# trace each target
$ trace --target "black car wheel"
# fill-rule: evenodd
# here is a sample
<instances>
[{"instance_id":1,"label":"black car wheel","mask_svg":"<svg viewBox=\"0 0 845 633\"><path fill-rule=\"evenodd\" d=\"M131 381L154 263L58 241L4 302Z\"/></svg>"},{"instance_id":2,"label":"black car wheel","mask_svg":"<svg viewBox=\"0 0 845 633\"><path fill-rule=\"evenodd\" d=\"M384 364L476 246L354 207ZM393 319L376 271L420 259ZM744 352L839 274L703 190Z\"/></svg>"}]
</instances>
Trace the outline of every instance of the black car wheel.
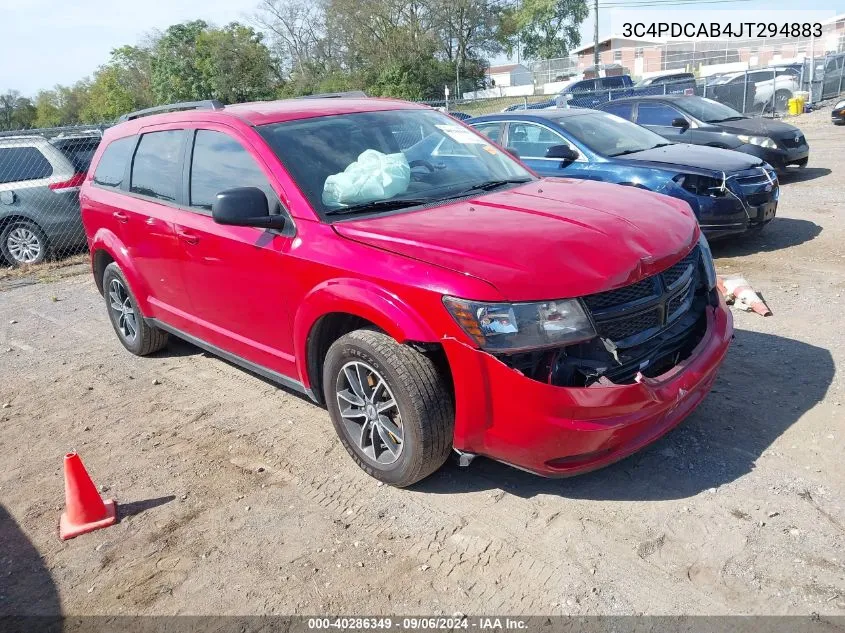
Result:
<instances>
[{"instance_id":1,"label":"black car wheel","mask_svg":"<svg viewBox=\"0 0 845 633\"><path fill-rule=\"evenodd\" d=\"M147 323L143 315L137 307L137 303L122 272L116 263L111 263L105 269L102 282L103 292L110 320L119 340L128 351L140 356L148 355L163 348L167 344L168 334L158 328Z\"/></svg>"},{"instance_id":2,"label":"black car wheel","mask_svg":"<svg viewBox=\"0 0 845 633\"><path fill-rule=\"evenodd\" d=\"M36 224L26 221L14 221L5 226L0 234L0 250L7 261L14 266L28 265L41 263L48 255L48 241L46 235Z\"/></svg>"},{"instance_id":3,"label":"black car wheel","mask_svg":"<svg viewBox=\"0 0 845 633\"><path fill-rule=\"evenodd\" d=\"M451 392L444 378L429 357L409 346L400 344L384 333L368 330L357 330L343 336L333 343L326 356L323 371L323 387L325 399L333 424L342 443L355 462L368 474L386 483L399 487L411 485L436 471L446 460L451 450L454 420Z\"/></svg>"}]
</instances>

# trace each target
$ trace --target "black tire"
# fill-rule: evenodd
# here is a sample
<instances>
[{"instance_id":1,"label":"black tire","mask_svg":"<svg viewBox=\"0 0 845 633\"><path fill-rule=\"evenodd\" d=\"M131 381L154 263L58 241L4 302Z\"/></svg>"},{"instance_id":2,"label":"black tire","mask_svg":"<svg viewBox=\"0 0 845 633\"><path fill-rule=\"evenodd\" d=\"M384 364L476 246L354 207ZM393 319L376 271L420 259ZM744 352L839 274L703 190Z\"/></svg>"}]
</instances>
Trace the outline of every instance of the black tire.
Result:
<instances>
[{"instance_id":1,"label":"black tire","mask_svg":"<svg viewBox=\"0 0 845 633\"><path fill-rule=\"evenodd\" d=\"M46 259L49 253L49 242L46 235L39 226L32 222L23 220L17 220L9 223L0 232L0 251L9 264L16 267L41 263ZM36 257L30 260L16 257L10 245L11 238L17 235L20 231L24 231L37 241L38 253Z\"/></svg>"},{"instance_id":2,"label":"black tire","mask_svg":"<svg viewBox=\"0 0 845 633\"><path fill-rule=\"evenodd\" d=\"M109 318L120 341L127 350L138 356L144 356L158 351L166 346L168 339L168 334L158 328L147 323L143 315L138 308L137 302L122 272L116 263L112 262L105 269L103 276L103 293ZM125 293L125 298L118 293L118 298L123 300L115 302L130 307L134 314L133 327L135 334L132 338L126 334L127 328L125 318L121 320L112 305L115 297L112 293L117 291L116 285L122 286Z\"/></svg>"},{"instance_id":3,"label":"black tire","mask_svg":"<svg viewBox=\"0 0 845 633\"><path fill-rule=\"evenodd\" d=\"M429 357L409 346L400 344L385 334L370 330L356 330L339 338L328 350L323 369L323 387L325 399L335 429L346 450L363 470L373 477L396 487L405 487L421 480L439 469L449 456L452 444L454 424L454 411L452 395L447 382ZM361 448L363 432L356 439L351 435L349 422L344 422L338 400L338 382L344 380L342 373L349 363L360 363L375 370L389 390L389 394L396 403L401 423L401 450L393 463L386 464L378 463Z\"/></svg>"}]
</instances>

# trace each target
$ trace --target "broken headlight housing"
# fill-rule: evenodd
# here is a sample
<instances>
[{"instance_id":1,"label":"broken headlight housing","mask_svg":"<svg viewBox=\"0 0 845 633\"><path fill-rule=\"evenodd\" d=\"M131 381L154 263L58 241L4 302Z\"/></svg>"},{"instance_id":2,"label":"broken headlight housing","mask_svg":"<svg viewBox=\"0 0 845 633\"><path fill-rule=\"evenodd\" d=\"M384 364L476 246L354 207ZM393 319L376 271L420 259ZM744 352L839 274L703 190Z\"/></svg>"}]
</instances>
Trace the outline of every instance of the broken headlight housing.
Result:
<instances>
[{"instance_id":1,"label":"broken headlight housing","mask_svg":"<svg viewBox=\"0 0 845 633\"><path fill-rule=\"evenodd\" d=\"M681 174L673 178L674 182L687 191L696 195L708 195L714 197L720 197L725 195L726 191L725 183L720 179L702 175L692 174Z\"/></svg>"},{"instance_id":2,"label":"broken headlight housing","mask_svg":"<svg viewBox=\"0 0 845 633\"><path fill-rule=\"evenodd\" d=\"M699 241L699 245L701 257L701 262L704 275L708 290L712 290L716 285L717 282L715 266L711 250L708 242L703 233L700 233Z\"/></svg>"},{"instance_id":3,"label":"broken headlight housing","mask_svg":"<svg viewBox=\"0 0 845 633\"><path fill-rule=\"evenodd\" d=\"M596 331L581 302L575 299L525 303L498 303L478 302L446 296L442 299L445 306L461 328L485 350L511 352L548 347L557 347L588 340L596 336Z\"/></svg>"}]
</instances>

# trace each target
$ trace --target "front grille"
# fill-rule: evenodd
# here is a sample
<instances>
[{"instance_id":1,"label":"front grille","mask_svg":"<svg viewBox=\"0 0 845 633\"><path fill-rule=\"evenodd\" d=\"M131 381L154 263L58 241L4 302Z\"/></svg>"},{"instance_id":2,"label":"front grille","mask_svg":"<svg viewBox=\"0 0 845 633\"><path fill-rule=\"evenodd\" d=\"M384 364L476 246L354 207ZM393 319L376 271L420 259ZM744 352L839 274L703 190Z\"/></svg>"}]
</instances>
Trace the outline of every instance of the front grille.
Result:
<instances>
[{"instance_id":1,"label":"front grille","mask_svg":"<svg viewBox=\"0 0 845 633\"><path fill-rule=\"evenodd\" d=\"M614 290L595 294L584 297L584 301L589 309L594 310L600 310L619 305L633 303L648 298L657 296L659 292L655 283L655 277L648 277L634 284Z\"/></svg>"},{"instance_id":2,"label":"front grille","mask_svg":"<svg viewBox=\"0 0 845 633\"><path fill-rule=\"evenodd\" d=\"M782 147L790 149L799 147L806 144L806 140L803 134L799 134L797 141L795 135L793 135L779 139L778 142Z\"/></svg>"},{"instance_id":3,"label":"front grille","mask_svg":"<svg viewBox=\"0 0 845 633\"><path fill-rule=\"evenodd\" d=\"M659 332L685 313L691 305L699 280L700 249L697 245L684 258L661 273L646 278L634 284L617 289L584 297L583 301L592 314L599 336L609 340L619 347L637 345Z\"/></svg>"},{"instance_id":4,"label":"front grille","mask_svg":"<svg viewBox=\"0 0 845 633\"><path fill-rule=\"evenodd\" d=\"M630 316L611 321L603 321L599 326L600 334L605 338L615 341L623 340L649 330L659 327L661 323L659 310L653 307L652 309Z\"/></svg>"}]
</instances>

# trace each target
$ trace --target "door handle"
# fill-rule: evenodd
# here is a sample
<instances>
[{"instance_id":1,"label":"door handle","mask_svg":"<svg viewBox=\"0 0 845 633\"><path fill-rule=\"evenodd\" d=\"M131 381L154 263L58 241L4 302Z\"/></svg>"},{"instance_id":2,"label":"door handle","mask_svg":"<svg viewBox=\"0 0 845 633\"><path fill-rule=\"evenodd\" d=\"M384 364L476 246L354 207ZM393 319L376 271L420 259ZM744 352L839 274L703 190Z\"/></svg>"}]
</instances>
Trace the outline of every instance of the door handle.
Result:
<instances>
[{"instance_id":1,"label":"door handle","mask_svg":"<svg viewBox=\"0 0 845 633\"><path fill-rule=\"evenodd\" d=\"M113 211L113 217L119 221L117 222L124 223L128 222L129 218L127 214L123 212L119 211L115 211L114 213Z\"/></svg>"},{"instance_id":2,"label":"door handle","mask_svg":"<svg viewBox=\"0 0 845 633\"><path fill-rule=\"evenodd\" d=\"M199 243L199 237L192 233L180 230L177 230L177 235L180 239L189 244L193 245Z\"/></svg>"}]
</instances>

